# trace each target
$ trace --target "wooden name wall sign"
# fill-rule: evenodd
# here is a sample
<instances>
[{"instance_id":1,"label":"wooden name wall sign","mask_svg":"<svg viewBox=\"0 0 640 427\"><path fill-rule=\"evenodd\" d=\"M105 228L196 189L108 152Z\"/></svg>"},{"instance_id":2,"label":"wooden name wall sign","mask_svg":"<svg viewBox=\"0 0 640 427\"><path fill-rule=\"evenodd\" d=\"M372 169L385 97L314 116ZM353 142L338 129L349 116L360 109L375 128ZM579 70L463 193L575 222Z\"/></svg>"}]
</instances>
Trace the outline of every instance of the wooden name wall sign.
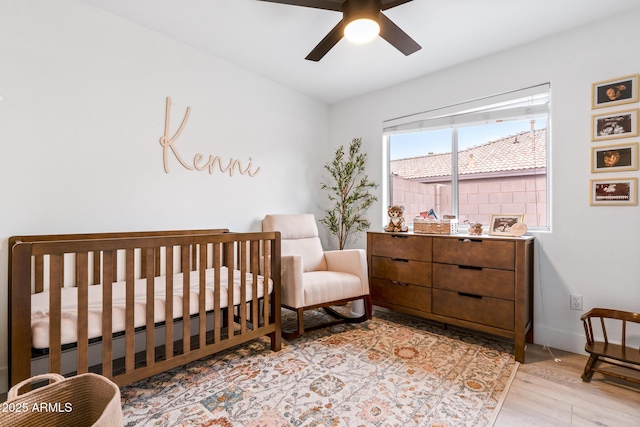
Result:
<instances>
[{"instance_id":1,"label":"wooden name wall sign","mask_svg":"<svg viewBox=\"0 0 640 427\"><path fill-rule=\"evenodd\" d=\"M185 115L180 126L171 138L169 128L170 120L171 98L167 96L166 105L166 114L164 135L159 139L163 149L164 172L169 173L169 168L168 157L171 152L181 165L188 170L207 171L211 174L218 170L223 173L228 173L231 178L236 170L242 175L255 176L260 172L261 168L253 166L251 156L247 165L244 169L239 159L230 158L227 163L219 156L209 155L207 159L202 153L196 153L191 164L183 160L175 145L178 138L184 129L188 120L191 109L187 107Z\"/></svg>"}]
</instances>

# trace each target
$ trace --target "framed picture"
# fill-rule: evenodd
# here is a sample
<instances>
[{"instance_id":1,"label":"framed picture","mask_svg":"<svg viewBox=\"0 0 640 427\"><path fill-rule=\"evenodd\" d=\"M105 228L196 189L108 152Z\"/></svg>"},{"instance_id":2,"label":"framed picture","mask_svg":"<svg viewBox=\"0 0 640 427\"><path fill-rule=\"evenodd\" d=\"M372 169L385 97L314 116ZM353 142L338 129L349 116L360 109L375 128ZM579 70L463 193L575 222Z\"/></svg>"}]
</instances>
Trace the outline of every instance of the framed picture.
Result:
<instances>
[{"instance_id":1,"label":"framed picture","mask_svg":"<svg viewBox=\"0 0 640 427\"><path fill-rule=\"evenodd\" d=\"M629 103L633 103L638 101L638 74L600 82L592 84L592 109L614 106Z\"/></svg>"},{"instance_id":2,"label":"framed picture","mask_svg":"<svg viewBox=\"0 0 640 427\"><path fill-rule=\"evenodd\" d=\"M629 110L592 116L592 141L596 141L612 139L638 136L638 109Z\"/></svg>"},{"instance_id":3,"label":"framed picture","mask_svg":"<svg viewBox=\"0 0 640 427\"><path fill-rule=\"evenodd\" d=\"M591 180L590 185L590 203L592 206L603 205L637 205L637 178L614 178L612 179Z\"/></svg>"},{"instance_id":4,"label":"framed picture","mask_svg":"<svg viewBox=\"0 0 640 427\"><path fill-rule=\"evenodd\" d=\"M495 235L512 236L511 227L516 223L522 222L524 215L522 214L492 214L490 218L489 228L488 235Z\"/></svg>"},{"instance_id":5,"label":"framed picture","mask_svg":"<svg viewBox=\"0 0 640 427\"><path fill-rule=\"evenodd\" d=\"M606 146L592 147L591 154L591 172L604 172L627 171L638 170L638 143L631 143L623 145L610 145Z\"/></svg>"}]
</instances>

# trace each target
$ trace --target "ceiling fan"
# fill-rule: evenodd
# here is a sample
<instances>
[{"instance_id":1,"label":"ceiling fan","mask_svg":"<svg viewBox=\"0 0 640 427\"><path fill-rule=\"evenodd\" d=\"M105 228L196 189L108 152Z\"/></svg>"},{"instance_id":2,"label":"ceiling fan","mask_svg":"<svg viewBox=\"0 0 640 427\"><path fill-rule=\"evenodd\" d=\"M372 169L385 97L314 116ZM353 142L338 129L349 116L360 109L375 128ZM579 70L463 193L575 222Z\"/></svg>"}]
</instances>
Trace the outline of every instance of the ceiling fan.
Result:
<instances>
[{"instance_id":1,"label":"ceiling fan","mask_svg":"<svg viewBox=\"0 0 640 427\"><path fill-rule=\"evenodd\" d=\"M381 12L413 0L282 0L259 0L276 3L343 12L343 18L308 55L305 59L313 61L318 61L345 36L357 42L364 42L372 39L379 35L405 55L407 56L421 49L420 45Z\"/></svg>"}]
</instances>

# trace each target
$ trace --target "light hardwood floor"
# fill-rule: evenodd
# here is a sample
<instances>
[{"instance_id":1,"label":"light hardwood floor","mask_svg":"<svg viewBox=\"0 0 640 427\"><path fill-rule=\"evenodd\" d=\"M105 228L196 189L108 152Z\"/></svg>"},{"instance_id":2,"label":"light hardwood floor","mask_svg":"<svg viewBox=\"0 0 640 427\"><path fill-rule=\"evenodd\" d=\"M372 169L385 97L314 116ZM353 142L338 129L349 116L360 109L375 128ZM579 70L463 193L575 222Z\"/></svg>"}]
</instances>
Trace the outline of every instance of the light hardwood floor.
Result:
<instances>
[{"instance_id":1,"label":"light hardwood floor","mask_svg":"<svg viewBox=\"0 0 640 427\"><path fill-rule=\"evenodd\" d=\"M590 383L583 382L581 377L587 357L582 355L551 349L554 356L562 361L556 363L553 357L542 346L528 344L525 355L526 363L520 366L493 427L530 427L581 426L616 427L640 427L640 386L629 382L615 379L595 373Z\"/></svg>"}]
</instances>

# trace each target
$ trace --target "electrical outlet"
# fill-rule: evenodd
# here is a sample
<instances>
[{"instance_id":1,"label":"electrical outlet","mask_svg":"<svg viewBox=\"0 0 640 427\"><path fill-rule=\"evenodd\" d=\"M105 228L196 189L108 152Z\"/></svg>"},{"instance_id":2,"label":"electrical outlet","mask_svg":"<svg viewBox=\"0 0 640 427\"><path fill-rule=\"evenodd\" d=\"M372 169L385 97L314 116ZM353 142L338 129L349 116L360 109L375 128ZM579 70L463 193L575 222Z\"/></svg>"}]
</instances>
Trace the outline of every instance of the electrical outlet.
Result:
<instances>
[{"instance_id":1,"label":"electrical outlet","mask_svg":"<svg viewBox=\"0 0 640 427\"><path fill-rule=\"evenodd\" d=\"M580 295L571 294L570 297L570 309L582 311L583 309L583 297L584 296Z\"/></svg>"}]
</instances>

